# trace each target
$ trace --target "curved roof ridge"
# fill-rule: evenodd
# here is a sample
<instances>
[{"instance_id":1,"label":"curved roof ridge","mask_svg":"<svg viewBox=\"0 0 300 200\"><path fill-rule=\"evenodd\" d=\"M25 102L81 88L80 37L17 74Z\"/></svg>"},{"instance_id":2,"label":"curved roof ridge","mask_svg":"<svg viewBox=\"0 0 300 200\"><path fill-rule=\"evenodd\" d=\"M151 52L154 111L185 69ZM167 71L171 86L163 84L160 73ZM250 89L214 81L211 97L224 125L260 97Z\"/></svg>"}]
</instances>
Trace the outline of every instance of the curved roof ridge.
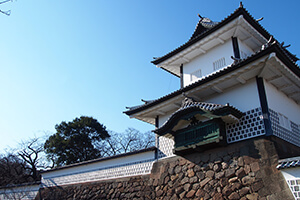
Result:
<instances>
[{"instance_id":1,"label":"curved roof ridge","mask_svg":"<svg viewBox=\"0 0 300 200\"><path fill-rule=\"evenodd\" d=\"M168 129L174 121L179 121L181 115L188 114L186 113L197 111L202 111L205 113L209 113L216 116L216 117L220 117L222 116L222 112L224 112L224 108L227 112L229 109L229 113L226 115L235 115L233 116L239 119L244 115L244 113L235 107L228 104L225 105L212 103L202 102L196 102L189 98L185 98L181 107L171 115L161 127L154 130L153 132L158 133L158 134Z\"/></svg>"}]
</instances>

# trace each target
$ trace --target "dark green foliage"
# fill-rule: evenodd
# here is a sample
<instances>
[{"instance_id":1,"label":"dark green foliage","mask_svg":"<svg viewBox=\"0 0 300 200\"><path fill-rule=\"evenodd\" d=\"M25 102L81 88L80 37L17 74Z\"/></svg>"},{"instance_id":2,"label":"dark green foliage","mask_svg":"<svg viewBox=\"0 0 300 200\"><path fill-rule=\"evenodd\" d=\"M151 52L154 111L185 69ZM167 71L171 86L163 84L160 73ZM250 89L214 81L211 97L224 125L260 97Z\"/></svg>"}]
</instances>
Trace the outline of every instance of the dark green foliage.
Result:
<instances>
[{"instance_id":1,"label":"dark green foliage","mask_svg":"<svg viewBox=\"0 0 300 200\"><path fill-rule=\"evenodd\" d=\"M56 133L50 136L46 141L44 147L48 157L52 159L56 167L57 166L61 166L89 160L97 158L102 157L100 150L96 149L94 144L99 141L106 138L110 137L105 127L101 124L95 119L91 117L81 116L80 118L76 118L71 122L67 123L63 121L59 125L55 125Z\"/></svg>"}]
</instances>

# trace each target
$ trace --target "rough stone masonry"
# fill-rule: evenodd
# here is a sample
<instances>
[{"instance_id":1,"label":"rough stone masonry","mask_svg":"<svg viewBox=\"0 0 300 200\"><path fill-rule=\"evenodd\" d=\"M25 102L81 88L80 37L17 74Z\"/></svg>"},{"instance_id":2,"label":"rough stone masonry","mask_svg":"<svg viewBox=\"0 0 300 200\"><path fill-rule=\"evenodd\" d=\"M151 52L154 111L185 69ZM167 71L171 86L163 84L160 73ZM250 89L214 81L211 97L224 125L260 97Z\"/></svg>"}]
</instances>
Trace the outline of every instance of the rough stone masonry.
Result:
<instances>
[{"instance_id":1,"label":"rough stone masonry","mask_svg":"<svg viewBox=\"0 0 300 200\"><path fill-rule=\"evenodd\" d=\"M198 199L205 200L209 199L216 200L231 200L235 199L248 200L274 200L283 199L285 200L294 199L280 171L276 169L278 162L277 143L269 138L257 138L222 147L183 156L178 156L162 159L155 163L150 175L139 176L96 182L74 185L47 188L41 189L40 194L36 199L40 198L47 200L70 199L161 199L165 200L174 199Z\"/></svg>"}]
</instances>

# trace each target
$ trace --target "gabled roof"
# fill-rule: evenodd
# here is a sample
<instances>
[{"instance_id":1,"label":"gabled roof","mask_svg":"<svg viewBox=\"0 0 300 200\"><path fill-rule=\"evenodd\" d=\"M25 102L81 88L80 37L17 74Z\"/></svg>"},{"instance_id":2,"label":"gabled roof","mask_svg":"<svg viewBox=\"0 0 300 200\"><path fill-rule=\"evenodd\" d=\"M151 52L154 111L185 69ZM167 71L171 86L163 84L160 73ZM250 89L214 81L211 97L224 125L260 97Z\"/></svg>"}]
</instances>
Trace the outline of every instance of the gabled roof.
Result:
<instances>
[{"instance_id":1,"label":"gabled roof","mask_svg":"<svg viewBox=\"0 0 300 200\"><path fill-rule=\"evenodd\" d=\"M209 29L213 28L214 26L218 24L218 22L214 22L208 18L200 17L202 16L198 15L200 18L200 19L191 38L189 39L191 40L197 37Z\"/></svg>"},{"instance_id":2,"label":"gabled roof","mask_svg":"<svg viewBox=\"0 0 300 200\"><path fill-rule=\"evenodd\" d=\"M236 108L228 104L224 105L211 103L201 102L196 102L190 98L185 98L181 107L169 117L169 119L159 128L153 131L159 135L167 133L165 132L173 128L171 127L175 125L179 122L179 120L185 119L183 120L192 120L189 118L193 118L195 113L196 115L197 113L210 118L223 118L224 116L224 121L228 120L233 121L237 121L245 114Z\"/></svg>"},{"instance_id":3,"label":"gabled roof","mask_svg":"<svg viewBox=\"0 0 300 200\"><path fill-rule=\"evenodd\" d=\"M197 27L191 39L181 46L163 56L156 59L151 62L156 65L166 60L171 57L187 48L200 40L214 32L227 24L241 15L246 19L248 23L252 25L256 30L268 40L271 36L251 15L247 12L247 10L242 7L237 8L233 13L216 25L210 29L207 29L203 31L197 31ZM199 33L196 35L194 34Z\"/></svg>"},{"instance_id":4,"label":"gabled roof","mask_svg":"<svg viewBox=\"0 0 300 200\"><path fill-rule=\"evenodd\" d=\"M204 20L200 19L198 23L196 28L191 38L184 44L172 51L161 57L159 57L152 61L151 62L156 65L162 64L163 62L176 55L182 52L206 37L206 36L210 35L223 27L239 17L239 16L243 16L244 19L260 34L268 41L271 36L271 34L267 31L250 15L246 9L241 6L240 7L233 12L233 13L223 20L221 22L217 23L213 22L210 27L207 27L203 26L202 21ZM291 54L288 50L284 50L295 63L298 59L299 60L295 55ZM172 72L165 68L162 68L165 70L176 76L180 76L179 75ZM204 18L202 19L207 19L208 18Z\"/></svg>"},{"instance_id":5,"label":"gabled roof","mask_svg":"<svg viewBox=\"0 0 300 200\"><path fill-rule=\"evenodd\" d=\"M203 85L220 77L224 76L233 72L265 56L275 53L277 58L290 70L293 72L296 77L300 78L300 69L298 65L292 60L286 52L285 48L282 47L279 43L275 41L271 44L267 46L263 49L251 55L246 58L233 63L233 64L211 74L199 80L194 83L173 92L162 97L139 106L128 108L129 110L123 112L128 115L132 115L152 107L187 92L193 89Z\"/></svg>"}]
</instances>

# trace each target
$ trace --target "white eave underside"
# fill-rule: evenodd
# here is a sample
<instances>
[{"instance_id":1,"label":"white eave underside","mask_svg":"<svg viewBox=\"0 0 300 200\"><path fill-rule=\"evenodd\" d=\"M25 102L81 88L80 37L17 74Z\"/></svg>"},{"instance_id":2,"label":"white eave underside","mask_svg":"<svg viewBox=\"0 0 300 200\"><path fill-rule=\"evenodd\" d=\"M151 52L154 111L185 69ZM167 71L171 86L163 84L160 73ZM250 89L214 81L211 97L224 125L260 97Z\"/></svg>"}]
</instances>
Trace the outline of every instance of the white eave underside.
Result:
<instances>
[{"instance_id":1,"label":"white eave underside","mask_svg":"<svg viewBox=\"0 0 300 200\"><path fill-rule=\"evenodd\" d=\"M243 17L241 14L239 17L224 26L208 36L207 36L196 43L192 45L156 66L162 68L180 77L180 65L187 63L194 59L202 54L204 54L211 49L216 46L222 44L233 37L237 37L255 52L261 47L261 45L267 42L267 39L265 38L248 23Z\"/></svg>"},{"instance_id":2,"label":"white eave underside","mask_svg":"<svg viewBox=\"0 0 300 200\"><path fill-rule=\"evenodd\" d=\"M250 80L256 77L262 77L268 82L274 86L280 91L290 98L294 100L298 104L300 104L300 79L277 58L275 53L271 53L270 55L267 55L240 68L230 73L217 78L205 84L200 85L197 87L185 92L185 95L193 98L198 101L204 101L211 96L219 94L225 92L229 89L236 86L246 84ZM131 118L135 118L154 125L156 116L163 115L176 111L181 105L181 101L186 97L182 95L178 95L170 99L164 101L147 109L141 111L130 116ZM219 72L215 72L203 78L204 79L214 74Z\"/></svg>"}]
</instances>

